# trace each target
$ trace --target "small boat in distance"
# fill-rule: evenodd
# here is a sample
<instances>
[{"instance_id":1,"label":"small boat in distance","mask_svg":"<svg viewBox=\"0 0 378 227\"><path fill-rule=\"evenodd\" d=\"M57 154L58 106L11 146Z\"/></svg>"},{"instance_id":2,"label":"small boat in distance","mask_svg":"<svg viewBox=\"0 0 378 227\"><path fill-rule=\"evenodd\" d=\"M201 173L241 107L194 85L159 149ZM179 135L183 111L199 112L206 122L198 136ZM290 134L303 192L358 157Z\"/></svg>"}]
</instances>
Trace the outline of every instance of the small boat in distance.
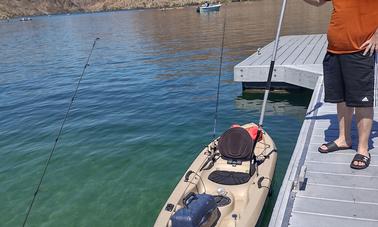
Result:
<instances>
[{"instance_id":1,"label":"small boat in distance","mask_svg":"<svg viewBox=\"0 0 378 227\"><path fill-rule=\"evenodd\" d=\"M220 10L221 4L204 4L204 5L197 7L197 12L201 13L202 12L209 12L218 11Z\"/></svg>"},{"instance_id":2,"label":"small boat in distance","mask_svg":"<svg viewBox=\"0 0 378 227\"><path fill-rule=\"evenodd\" d=\"M30 21L33 19L29 17L25 18L27 17L24 17L19 20L24 22L25 21Z\"/></svg>"}]
</instances>

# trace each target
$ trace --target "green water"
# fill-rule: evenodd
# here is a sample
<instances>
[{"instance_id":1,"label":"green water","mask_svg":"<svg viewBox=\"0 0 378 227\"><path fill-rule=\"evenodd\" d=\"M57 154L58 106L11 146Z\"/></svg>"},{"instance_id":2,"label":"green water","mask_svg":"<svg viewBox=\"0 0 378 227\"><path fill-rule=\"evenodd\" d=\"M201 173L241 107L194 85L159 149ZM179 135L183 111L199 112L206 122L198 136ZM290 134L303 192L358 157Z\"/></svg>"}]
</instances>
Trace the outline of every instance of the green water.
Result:
<instances>
[{"instance_id":1,"label":"green water","mask_svg":"<svg viewBox=\"0 0 378 227\"><path fill-rule=\"evenodd\" d=\"M178 181L197 154L211 140L215 106L221 35L224 12L205 15L196 14L193 7L168 11L144 10L72 15L68 16L34 17L32 21L22 23L16 20L0 23L0 222L0 226L21 226L71 97L94 38L101 37L93 54L90 65L84 78L29 218L27 226L118 226L143 227L152 226L161 208ZM257 49L272 40L279 7L278 1L268 0L228 5L226 36L217 136L235 122L241 124L258 120L262 96L242 94L240 83L233 83L233 67ZM270 96L265 123L265 127L277 144L279 153L273 195L268 201L263 220L263 225L267 224L276 197L299 132L311 93L301 94L278 94ZM306 6L300 0L289 3L284 34L318 33L325 31L328 12Z\"/></svg>"}]
</instances>

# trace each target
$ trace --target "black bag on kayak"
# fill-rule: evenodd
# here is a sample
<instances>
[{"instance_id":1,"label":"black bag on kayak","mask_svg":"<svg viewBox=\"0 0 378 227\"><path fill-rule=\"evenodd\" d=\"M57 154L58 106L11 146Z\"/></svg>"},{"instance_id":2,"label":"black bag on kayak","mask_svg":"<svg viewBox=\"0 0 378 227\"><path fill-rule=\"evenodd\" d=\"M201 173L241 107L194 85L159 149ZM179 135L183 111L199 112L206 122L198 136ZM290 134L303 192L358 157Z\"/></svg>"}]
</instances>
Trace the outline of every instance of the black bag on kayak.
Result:
<instances>
[{"instance_id":1,"label":"black bag on kayak","mask_svg":"<svg viewBox=\"0 0 378 227\"><path fill-rule=\"evenodd\" d=\"M205 194L196 194L191 192L183 199L184 207L178 210L171 218L172 223L172 227L214 227L217 223L220 217L220 212L217 206L215 199L211 195Z\"/></svg>"}]
</instances>

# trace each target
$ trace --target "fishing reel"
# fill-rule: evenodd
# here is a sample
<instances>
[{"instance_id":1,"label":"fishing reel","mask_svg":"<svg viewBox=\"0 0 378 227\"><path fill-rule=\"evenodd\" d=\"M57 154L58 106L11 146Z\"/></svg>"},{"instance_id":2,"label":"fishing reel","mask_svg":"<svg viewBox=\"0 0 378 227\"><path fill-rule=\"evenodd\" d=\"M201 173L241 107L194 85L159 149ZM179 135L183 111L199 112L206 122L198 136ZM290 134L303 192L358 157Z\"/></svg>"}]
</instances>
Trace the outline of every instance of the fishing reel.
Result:
<instances>
[{"instance_id":1,"label":"fishing reel","mask_svg":"<svg viewBox=\"0 0 378 227\"><path fill-rule=\"evenodd\" d=\"M212 168L217 159L220 157L220 153L218 151L217 153L218 143L219 138L217 138L207 146L207 151L205 151L205 155L209 156L207 158L207 159L200 169L200 171L204 170L208 170Z\"/></svg>"}]
</instances>

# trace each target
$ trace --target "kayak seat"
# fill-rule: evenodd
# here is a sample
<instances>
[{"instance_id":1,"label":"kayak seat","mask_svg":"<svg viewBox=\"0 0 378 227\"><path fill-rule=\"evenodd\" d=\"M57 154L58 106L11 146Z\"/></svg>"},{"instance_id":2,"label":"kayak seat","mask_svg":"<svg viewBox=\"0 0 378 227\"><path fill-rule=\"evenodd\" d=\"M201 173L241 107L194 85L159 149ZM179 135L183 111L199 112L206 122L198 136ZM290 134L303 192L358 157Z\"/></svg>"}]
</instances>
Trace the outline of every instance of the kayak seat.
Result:
<instances>
[{"instance_id":1,"label":"kayak seat","mask_svg":"<svg viewBox=\"0 0 378 227\"><path fill-rule=\"evenodd\" d=\"M222 158L231 161L246 161L250 160L253 156L252 151L254 142L251 136L245 128L239 127L235 127L227 130L220 138L218 142L218 148Z\"/></svg>"},{"instance_id":2,"label":"kayak seat","mask_svg":"<svg viewBox=\"0 0 378 227\"><path fill-rule=\"evenodd\" d=\"M253 157L253 144L254 142L251 136L245 128L239 127L235 127L227 130L220 138L218 142L218 148L221 155L221 158L227 160L228 164L235 166L238 162L240 166L244 161L250 161ZM246 183L250 180L252 174L243 172L220 170L219 169L212 172L208 177L208 179L216 183L224 185L238 185Z\"/></svg>"},{"instance_id":3,"label":"kayak seat","mask_svg":"<svg viewBox=\"0 0 378 227\"><path fill-rule=\"evenodd\" d=\"M250 180L251 177L249 173L238 172L230 171L214 170L207 178L215 183L216 183L224 185L238 185L246 183Z\"/></svg>"}]
</instances>

